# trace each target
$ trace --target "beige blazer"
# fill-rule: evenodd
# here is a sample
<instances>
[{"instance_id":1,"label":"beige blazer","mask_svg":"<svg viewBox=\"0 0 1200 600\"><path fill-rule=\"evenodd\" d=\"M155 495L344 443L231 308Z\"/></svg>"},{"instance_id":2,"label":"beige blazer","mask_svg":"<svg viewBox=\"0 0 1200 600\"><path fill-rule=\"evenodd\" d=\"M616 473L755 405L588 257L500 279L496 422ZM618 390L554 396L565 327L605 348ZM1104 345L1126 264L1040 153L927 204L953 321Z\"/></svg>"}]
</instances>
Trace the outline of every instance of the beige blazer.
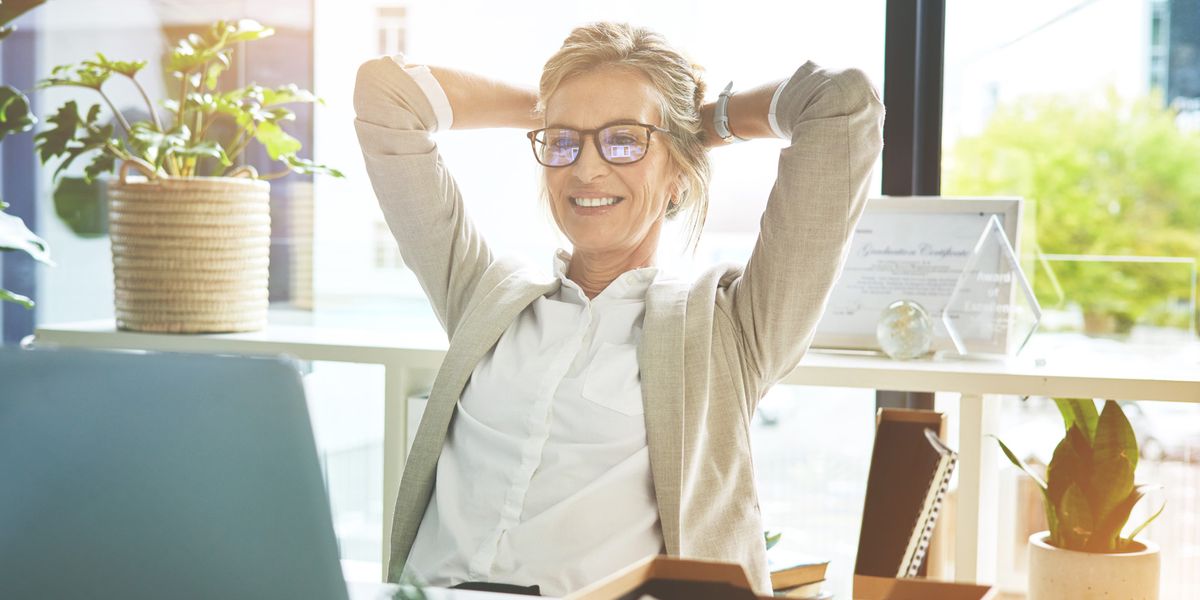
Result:
<instances>
[{"instance_id":1,"label":"beige blazer","mask_svg":"<svg viewBox=\"0 0 1200 600\"><path fill-rule=\"evenodd\" d=\"M843 264L850 236L865 204L872 169L880 150L884 109L876 91L860 70L828 71L808 62L796 71L780 96L776 118L793 143L780 152L778 176L762 218L759 238L747 265L716 265L692 282L658 281L648 290L643 336L638 353L651 469L666 550L669 555L722 560L744 565L758 594L771 590L751 455L750 422L758 401L769 388L793 369L808 347L831 288ZM404 470L395 508L388 579L398 580L435 486L436 466L458 399L475 367L521 311L536 298L556 291L558 280L493 255L466 214L456 182L446 168L429 133L436 123L433 109L415 82L390 59L375 59L360 67L355 93L356 129L374 190L406 264L414 271L447 333L449 345Z\"/></svg>"}]
</instances>

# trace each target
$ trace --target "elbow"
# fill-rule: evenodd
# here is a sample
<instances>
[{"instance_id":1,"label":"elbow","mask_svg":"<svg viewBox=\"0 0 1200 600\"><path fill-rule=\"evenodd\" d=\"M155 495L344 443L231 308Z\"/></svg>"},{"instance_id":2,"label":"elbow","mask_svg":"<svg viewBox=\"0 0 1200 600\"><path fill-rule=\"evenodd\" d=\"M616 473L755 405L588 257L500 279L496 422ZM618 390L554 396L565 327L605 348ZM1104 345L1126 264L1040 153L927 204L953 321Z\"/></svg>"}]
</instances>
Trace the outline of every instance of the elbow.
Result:
<instances>
[{"instance_id":1,"label":"elbow","mask_svg":"<svg viewBox=\"0 0 1200 600\"><path fill-rule=\"evenodd\" d=\"M387 63L392 62L387 58L377 58L366 61L358 68L353 97L353 103L356 114L361 118L367 115L385 94L382 84L385 78Z\"/></svg>"},{"instance_id":2,"label":"elbow","mask_svg":"<svg viewBox=\"0 0 1200 600\"><path fill-rule=\"evenodd\" d=\"M882 120L884 112L884 108L879 91L864 71L856 68L850 68L840 72L834 78L842 92L843 100L849 113L863 112Z\"/></svg>"},{"instance_id":3,"label":"elbow","mask_svg":"<svg viewBox=\"0 0 1200 600\"><path fill-rule=\"evenodd\" d=\"M880 97L878 89L872 82L865 72L859 69L845 69L834 78L841 90L846 114L849 115L851 126L859 130L857 137L862 141L875 148L877 154L882 147L882 132L886 109Z\"/></svg>"}]
</instances>

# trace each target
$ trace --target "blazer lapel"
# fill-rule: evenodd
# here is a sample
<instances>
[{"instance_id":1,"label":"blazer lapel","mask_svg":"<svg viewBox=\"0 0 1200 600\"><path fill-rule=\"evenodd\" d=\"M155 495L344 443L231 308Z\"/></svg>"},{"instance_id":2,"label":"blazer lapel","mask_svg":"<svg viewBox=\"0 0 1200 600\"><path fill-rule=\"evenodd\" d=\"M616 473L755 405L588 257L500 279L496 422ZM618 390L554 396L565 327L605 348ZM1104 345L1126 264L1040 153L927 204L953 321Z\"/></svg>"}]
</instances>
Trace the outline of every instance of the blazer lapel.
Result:
<instances>
[{"instance_id":1,"label":"blazer lapel","mask_svg":"<svg viewBox=\"0 0 1200 600\"><path fill-rule=\"evenodd\" d=\"M654 283L648 290L642 340L638 349L638 359L645 410L645 422L651 469L667 555L678 556L680 549L680 519L683 457L684 387L685 382L683 368L686 303L689 286L675 281Z\"/></svg>"},{"instance_id":2,"label":"blazer lapel","mask_svg":"<svg viewBox=\"0 0 1200 600\"><path fill-rule=\"evenodd\" d=\"M436 476L436 467L455 407L466 384L480 360L495 344L517 315L538 297L555 291L561 283L558 279L530 280L527 272L518 271L509 275L487 294L464 319L448 348L431 390L429 399L403 473L393 520L388 580L397 582L415 537L426 507L432 495ZM413 510L413 506L420 506L423 510Z\"/></svg>"}]
</instances>

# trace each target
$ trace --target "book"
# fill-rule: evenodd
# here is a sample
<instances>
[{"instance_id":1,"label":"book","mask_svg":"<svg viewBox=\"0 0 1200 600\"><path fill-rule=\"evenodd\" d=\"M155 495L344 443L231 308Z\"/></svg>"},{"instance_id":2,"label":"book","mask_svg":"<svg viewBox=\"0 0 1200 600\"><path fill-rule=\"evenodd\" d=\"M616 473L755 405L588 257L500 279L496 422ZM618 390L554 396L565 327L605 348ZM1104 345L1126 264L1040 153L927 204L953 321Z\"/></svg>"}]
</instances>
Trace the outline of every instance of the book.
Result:
<instances>
[{"instance_id":1,"label":"book","mask_svg":"<svg viewBox=\"0 0 1200 600\"><path fill-rule=\"evenodd\" d=\"M775 597L782 597L806 600L815 600L830 597L825 589L825 579L816 581L790 588L775 591Z\"/></svg>"},{"instance_id":2,"label":"book","mask_svg":"<svg viewBox=\"0 0 1200 600\"><path fill-rule=\"evenodd\" d=\"M854 574L888 578L905 577L919 574L957 456L937 436L944 428L944 417L937 412L899 409L881 409L878 414L876 434L869 472Z\"/></svg>"},{"instance_id":3,"label":"book","mask_svg":"<svg viewBox=\"0 0 1200 600\"><path fill-rule=\"evenodd\" d=\"M829 561L815 556L801 555L773 554L768 556L768 566L773 589L779 591L824 580L826 571Z\"/></svg>"}]
</instances>

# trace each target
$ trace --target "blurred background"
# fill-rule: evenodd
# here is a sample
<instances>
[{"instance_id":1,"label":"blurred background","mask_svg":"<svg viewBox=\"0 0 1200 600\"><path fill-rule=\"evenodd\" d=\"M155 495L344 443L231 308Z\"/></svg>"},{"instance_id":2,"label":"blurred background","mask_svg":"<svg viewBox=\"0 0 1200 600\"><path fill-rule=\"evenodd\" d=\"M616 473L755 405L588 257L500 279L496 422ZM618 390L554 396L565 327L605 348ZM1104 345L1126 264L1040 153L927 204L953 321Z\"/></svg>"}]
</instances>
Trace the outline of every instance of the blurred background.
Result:
<instances>
[{"instance_id":1,"label":"blurred background","mask_svg":"<svg viewBox=\"0 0 1200 600\"><path fill-rule=\"evenodd\" d=\"M361 61L404 52L409 62L448 65L535 87L543 63L575 25L594 20L625 20L657 29L706 69L710 99L731 79L739 89L788 76L807 59L825 66L862 68L884 89L886 0L691 2L535 2L347 0L52 0L25 16L0 49L0 73L6 83L27 91L41 120L65 101L96 102L85 89L31 90L56 65L86 60L99 51L114 59L151 61L139 78L153 99L163 97L162 55L178 38L220 19L252 18L276 29L276 36L238 49L230 86L294 84L314 91L325 104L297 107L297 119L284 127L304 143L304 155L344 171L346 179L290 175L272 185L272 321L393 332L398 338L441 334L418 286L399 256L366 178L352 124L354 76ZM1039 334L1050 349L1081 343L1119 353L1134 347L1167 354L1197 336L1196 280L1200 238L1200 0L1019 0L1000 2L946 2L941 130L941 190L944 195L1024 197L1028 216L1021 258L1036 266L1031 278L1046 315ZM829 557L838 597L848 597L873 430L876 395L871 391L780 386L764 400L754 423L755 458L766 528L784 533L781 548ZM8 139L0 149L0 195L50 246L58 266L46 267L16 253L0 254L0 284L34 298L35 310L4 303L0 328L5 344L15 344L42 324L112 318L112 285L102 181L89 186L71 171L57 183L35 159L31 132ZM343 557L364 578L378 577L382 446L382 370L376 367L317 362L306 377ZM438 132L436 140L477 225L497 252L517 255L549 271L553 249L565 245L537 205L537 168L521 130ZM1145 533L1163 547L1163 598L1177 598L1200 586L1200 406L1142 402L1126 406L1146 460L1139 477L1165 485L1168 510ZM713 152L712 208L698 252L685 255L679 231L667 231L660 262L681 272L719 260L746 260L784 142L758 141ZM1045 526L1036 492L1013 469L1003 470L998 584L1015 598L1023 591L1025 538ZM1047 460L1062 423L1052 403L1042 397L1004 399L1000 435L1015 451L1034 462ZM137 90L114 83L104 89L121 110L143 111ZM954 398L937 398L950 414L954 440ZM256 149L244 158L250 165L268 162ZM871 194L881 193L878 169Z\"/></svg>"}]
</instances>

